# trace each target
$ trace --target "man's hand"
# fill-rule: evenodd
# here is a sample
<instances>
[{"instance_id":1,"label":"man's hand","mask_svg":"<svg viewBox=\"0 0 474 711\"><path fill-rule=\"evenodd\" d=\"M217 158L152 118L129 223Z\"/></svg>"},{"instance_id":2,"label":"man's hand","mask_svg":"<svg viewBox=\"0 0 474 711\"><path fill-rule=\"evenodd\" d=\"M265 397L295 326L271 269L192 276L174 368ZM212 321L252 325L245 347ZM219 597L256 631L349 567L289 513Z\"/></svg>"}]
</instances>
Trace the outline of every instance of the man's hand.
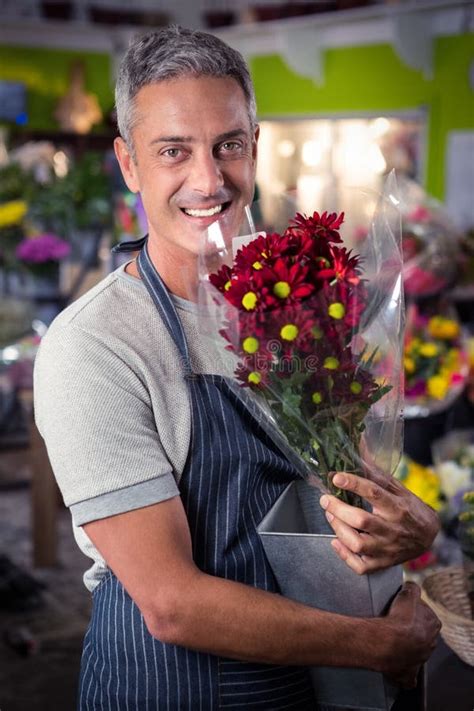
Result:
<instances>
[{"instance_id":1,"label":"man's hand","mask_svg":"<svg viewBox=\"0 0 474 711\"><path fill-rule=\"evenodd\" d=\"M330 495L322 495L320 502L326 512L326 516L337 537L332 544L337 553L356 573L361 574L391 566L417 557L430 546L439 530L439 522L436 512L424 503L393 477L387 477L371 469L366 478L352 474L338 472L333 478L333 483L339 488L356 493L372 505L372 513L349 505Z\"/></svg>"},{"instance_id":2,"label":"man's hand","mask_svg":"<svg viewBox=\"0 0 474 711\"><path fill-rule=\"evenodd\" d=\"M413 583L409 582L404 584L401 590L395 598L384 621L386 625L385 637L388 642L388 648L385 654L381 654L381 662L380 671L398 685L404 688L412 688L416 686L418 672L422 664L427 661L435 647L441 623L432 610L421 600L419 587Z\"/></svg>"}]
</instances>

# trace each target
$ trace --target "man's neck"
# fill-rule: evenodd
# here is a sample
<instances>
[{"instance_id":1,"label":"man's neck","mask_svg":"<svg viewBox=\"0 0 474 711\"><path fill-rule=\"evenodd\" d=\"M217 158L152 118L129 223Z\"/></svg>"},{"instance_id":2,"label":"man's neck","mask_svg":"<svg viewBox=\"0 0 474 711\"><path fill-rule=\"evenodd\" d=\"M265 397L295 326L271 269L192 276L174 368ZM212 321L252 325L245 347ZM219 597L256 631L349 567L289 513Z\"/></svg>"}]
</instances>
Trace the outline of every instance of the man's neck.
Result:
<instances>
[{"instance_id":1,"label":"man's neck","mask_svg":"<svg viewBox=\"0 0 474 711\"><path fill-rule=\"evenodd\" d=\"M196 257L192 256L185 260L181 260L163 250L157 254L153 244L149 242L148 247L149 255L152 262L169 291L175 295L190 301L196 301L197 285L197 270ZM136 258L125 266L126 273L136 278L141 279L138 269Z\"/></svg>"}]
</instances>

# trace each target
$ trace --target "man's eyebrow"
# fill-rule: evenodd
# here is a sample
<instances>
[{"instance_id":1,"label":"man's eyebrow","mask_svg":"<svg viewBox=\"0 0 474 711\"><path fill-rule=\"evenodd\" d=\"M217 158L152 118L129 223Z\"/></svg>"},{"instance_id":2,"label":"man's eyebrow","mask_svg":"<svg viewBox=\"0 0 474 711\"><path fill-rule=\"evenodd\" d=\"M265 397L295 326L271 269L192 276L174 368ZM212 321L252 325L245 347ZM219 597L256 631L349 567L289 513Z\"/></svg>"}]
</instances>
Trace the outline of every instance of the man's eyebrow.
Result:
<instances>
[{"instance_id":1,"label":"man's eyebrow","mask_svg":"<svg viewBox=\"0 0 474 711\"><path fill-rule=\"evenodd\" d=\"M161 136L154 139L149 143L152 145L159 143L191 143L196 141L195 137L189 136L168 135L170 136ZM215 142L219 142L242 136L248 133L242 128L238 128L219 135L214 138Z\"/></svg>"},{"instance_id":2,"label":"man's eyebrow","mask_svg":"<svg viewBox=\"0 0 474 711\"><path fill-rule=\"evenodd\" d=\"M214 141L219 142L242 136L247 136L247 132L242 128L238 128L231 131L218 135Z\"/></svg>"},{"instance_id":3,"label":"man's eyebrow","mask_svg":"<svg viewBox=\"0 0 474 711\"><path fill-rule=\"evenodd\" d=\"M154 139L150 142L150 145L153 145L157 143L174 143L193 142L195 139L191 136L183 136L172 135L168 136L161 136Z\"/></svg>"}]
</instances>

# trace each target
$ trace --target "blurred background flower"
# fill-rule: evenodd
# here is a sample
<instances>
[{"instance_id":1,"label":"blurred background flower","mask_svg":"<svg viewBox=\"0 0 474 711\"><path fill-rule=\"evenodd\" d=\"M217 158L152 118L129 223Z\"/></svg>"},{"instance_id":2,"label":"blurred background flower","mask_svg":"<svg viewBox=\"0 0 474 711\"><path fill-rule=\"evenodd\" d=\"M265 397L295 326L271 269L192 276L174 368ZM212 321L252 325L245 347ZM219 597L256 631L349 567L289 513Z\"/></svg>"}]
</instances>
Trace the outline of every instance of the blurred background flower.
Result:
<instances>
[{"instance_id":1,"label":"blurred background flower","mask_svg":"<svg viewBox=\"0 0 474 711\"><path fill-rule=\"evenodd\" d=\"M17 245L15 252L16 256L25 268L35 275L42 276L55 276L60 262L66 258L71 252L71 246L65 241L53 234L46 233L33 236L23 240Z\"/></svg>"}]
</instances>

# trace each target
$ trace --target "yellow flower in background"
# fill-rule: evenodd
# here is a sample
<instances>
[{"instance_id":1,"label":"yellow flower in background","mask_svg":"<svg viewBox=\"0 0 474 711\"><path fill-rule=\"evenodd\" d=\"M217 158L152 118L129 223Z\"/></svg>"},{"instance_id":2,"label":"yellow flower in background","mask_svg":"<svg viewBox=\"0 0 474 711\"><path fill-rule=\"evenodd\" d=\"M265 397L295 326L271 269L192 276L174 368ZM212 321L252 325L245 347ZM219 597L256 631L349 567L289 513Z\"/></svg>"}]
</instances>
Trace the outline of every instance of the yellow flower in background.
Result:
<instances>
[{"instance_id":1,"label":"yellow flower in background","mask_svg":"<svg viewBox=\"0 0 474 711\"><path fill-rule=\"evenodd\" d=\"M21 200L14 200L0 205L0 228L15 225L21 222L27 212L28 206L26 202Z\"/></svg>"},{"instance_id":2,"label":"yellow flower in background","mask_svg":"<svg viewBox=\"0 0 474 711\"><path fill-rule=\"evenodd\" d=\"M428 331L433 338L438 338L444 340L452 340L458 337L460 333L460 326L455 320L444 317L445 316L438 315L429 319L428 324Z\"/></svg>"},{"instance_id":3,"label":"yellow flower in background","mask_svg":"<svg viewBox=\"0 0 474 711\"><path fill-rule=\"evenodd\" d=\"M468 359L469 366L471 370L474 370L474 337L469 337L466 343Z\"/></svg>"},{"instance_id":4,"label":"yellow flower in background","mask_svg":"<svg viewBox=\"0 0 474 711\"><path fill-rule=\"evenodd\" d=\"M451 348L447 353L445 359L445 363L446 367L453 371L457 371L460 367L460 354L461 356L460 350L456 348Z\"/></svg>"},{"instance_id":5,"label":"yellow flower in background","mask_svg":"<svg viewBox=\"0 0 474 711\"><path fill-rule=\"evenodd\" d=\"M397 476L406 488L423 500L426 504L438 511L441 507L440 495L441 497L440 481L437 475L433 469L421 465L407 457L404 456L397 472Z\"/></svg>"},{"instance_id":6,"label":"yellow flower in background","mask_svg":"<svg viewBox=\"0 0 474 711\"><path fill-rule=\"evenodd\" d=\"M438 348L434 343L426 342L421 345L419 349L419 352L422 356L430 358L436 356L438 353Z\"/></svg>"},{"instance_id":7,"label":"yellow flower in background","mask_svg":"<svg viewBox=\"0 0 474 711\"><path fill-rule=\"evenodd\" d=\"M405 355L403 362L406 373L410 374L414 373L416 368L415 363L415 362L412 357L406 356Z\"/></svg>"},{"instance_id":8,"label":"yellow flower in background","mask_svg":"<svg viewBox=\"0 0 474 711\"><path fill-rule=\"evenodd\" d=\"M446 375L442 374L438 374L433 376L427 380L427 393L432 397L436 399L442 399L446 396L450 383L450 379L449 374Z\"/></svg>"}]
</instances>

